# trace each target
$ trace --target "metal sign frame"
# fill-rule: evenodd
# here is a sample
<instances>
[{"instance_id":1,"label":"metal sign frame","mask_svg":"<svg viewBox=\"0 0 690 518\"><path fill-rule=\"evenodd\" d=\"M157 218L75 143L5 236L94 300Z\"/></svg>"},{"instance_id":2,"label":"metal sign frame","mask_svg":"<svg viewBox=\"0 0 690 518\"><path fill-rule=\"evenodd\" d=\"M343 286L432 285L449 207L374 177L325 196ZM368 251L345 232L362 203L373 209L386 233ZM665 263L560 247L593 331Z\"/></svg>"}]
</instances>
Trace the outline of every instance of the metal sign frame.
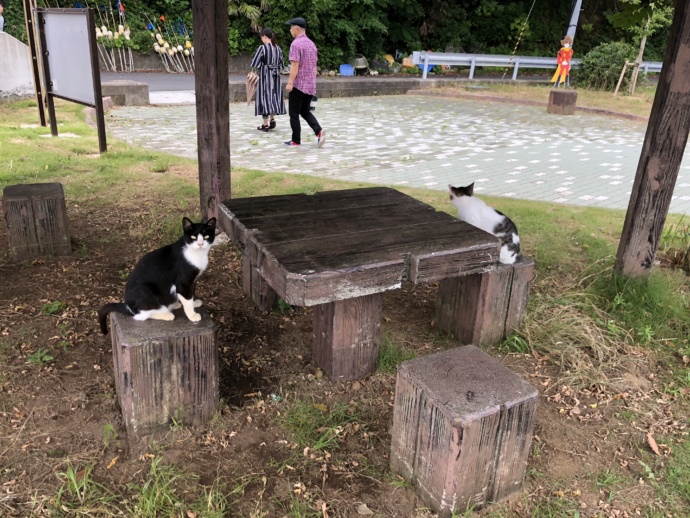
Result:
<instances>
[{"instance_id":1,"label":"metal sign frame","mask_svg":"<svg viewBox=\"0 0 690 518\"><path fill-rule=\"evenodd\" d=\"M95 33L95 21L94 12L91 8L85 9L74 9L36 8L34 11L40 47L41 59L45 89L45 95L50 121L51 132L52 136L58 136L57 123L55 113L54 98L58 98L95 108L96 114L96 121L100 152L105 153L107 149L104 114L96 38ZM70 55L69 60L65 59L58 65L69 69L71 61L87 58L90 68L92 79L93 96L94 102L87 102L74 95L58 93L51 79L51 71L48 57L51 51L46 35L46 14L51 15L83 15L86 19L86 50L82 47L74 49L74 54Z\"/></svg>"}]
</instances>

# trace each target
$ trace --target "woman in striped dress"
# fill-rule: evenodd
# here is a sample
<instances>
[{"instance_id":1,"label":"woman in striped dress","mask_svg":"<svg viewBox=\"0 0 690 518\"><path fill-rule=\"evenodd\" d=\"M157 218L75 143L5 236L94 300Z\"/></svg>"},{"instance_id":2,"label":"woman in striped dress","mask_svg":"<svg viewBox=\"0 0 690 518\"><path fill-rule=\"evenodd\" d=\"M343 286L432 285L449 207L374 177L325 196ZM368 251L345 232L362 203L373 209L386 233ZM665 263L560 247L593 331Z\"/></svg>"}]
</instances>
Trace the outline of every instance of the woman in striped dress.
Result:
<instances>
[{"instance_id":1,"label":"woman in striped dress","mask_svg":"<svg viewBox=\"0 0 690 518\"><path fill-rule=\"evenodd\" d=\"M282 49L277 45L274 33L268 28L264 28L260 33L263 44L257 50L251 62L251 67L257 69L259 78L255 100L255 115L261 115L264 123L256 129L262 131L267 131L276 127L274 115L284 115L286 111L281 82L280 72L284 65Z\"/></svg>"}]
</instances>

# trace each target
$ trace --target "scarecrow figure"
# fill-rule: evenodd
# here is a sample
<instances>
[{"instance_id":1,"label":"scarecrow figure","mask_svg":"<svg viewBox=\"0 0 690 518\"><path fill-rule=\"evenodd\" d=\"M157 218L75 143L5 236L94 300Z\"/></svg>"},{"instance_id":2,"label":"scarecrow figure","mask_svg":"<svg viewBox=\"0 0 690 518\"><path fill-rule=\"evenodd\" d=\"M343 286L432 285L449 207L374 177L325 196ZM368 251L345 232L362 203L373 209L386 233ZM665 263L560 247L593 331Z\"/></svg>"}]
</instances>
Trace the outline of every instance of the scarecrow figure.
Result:
<instances>
[{"instance_id":1,"label":"scarecrow figure","mask_svg":"<svg viewBox=\"0 0 690 518\"><path fill-rule=\"evenodd\" d=\"M558 87L562 84L569 87L569 74L573 53L572 46L573 38L567 34L561 42L562 47L559 51L557 57L557 69L551 80L554 83L554 87Z\"/></svg>"}]
</instances>

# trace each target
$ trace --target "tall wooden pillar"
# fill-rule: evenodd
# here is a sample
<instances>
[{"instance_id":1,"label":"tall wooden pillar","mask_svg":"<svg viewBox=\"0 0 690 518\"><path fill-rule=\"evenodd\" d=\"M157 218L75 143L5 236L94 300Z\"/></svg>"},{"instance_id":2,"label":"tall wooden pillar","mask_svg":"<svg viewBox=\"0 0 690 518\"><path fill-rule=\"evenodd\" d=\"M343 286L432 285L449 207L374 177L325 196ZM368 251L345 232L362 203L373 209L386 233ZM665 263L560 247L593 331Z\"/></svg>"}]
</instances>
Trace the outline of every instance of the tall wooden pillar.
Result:
<instances>
[{"instance_id":1,"label":"tall wooden pillar","mask_svg":"<svg viewBox=\"0 0 690 518\"><path fill-rule=\"evenodd\" d=\"M671 34L658 84L631 196L615 264L615 271L628 276L639 276L649 273L653 265L690 130L690 91L688 80L690 76L690 8L685 0L675 0L675 14L671 29Z\"/></svg>"},{"instance_id":2,"label":"tall wooden pillar","mask_svg":"<svg viewBox=\"0 0 690 518\"><path fill-rule=\"evenodd\" d=\"M201 213L202 217L206 219L219 216L219 205L231 196L230 175L229 97L228 68L228 0L192 0L195 56L195 79L198 155Z\"/></svg>"}]
</instances>

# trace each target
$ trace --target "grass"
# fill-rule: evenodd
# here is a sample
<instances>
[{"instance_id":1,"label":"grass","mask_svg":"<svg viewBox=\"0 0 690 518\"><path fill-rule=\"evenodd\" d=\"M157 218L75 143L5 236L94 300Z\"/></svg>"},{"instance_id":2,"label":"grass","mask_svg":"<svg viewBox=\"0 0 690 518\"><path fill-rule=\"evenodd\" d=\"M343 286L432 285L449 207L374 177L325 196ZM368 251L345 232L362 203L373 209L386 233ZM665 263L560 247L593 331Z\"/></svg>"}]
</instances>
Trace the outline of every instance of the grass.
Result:
<instances>
[{"instance_id":1,"label":"grass","mask_svg":"<svg viewBox=\"0 0 690 518\"><path fill-rule=\"evenodd\" d=\"M536 260L537 272L524 327L499 346L503 351L521 354L536 353L560 369L558 383L579 387L601 386L619 390L630 386L630 373L639 372L641 366L661 364L665 392L686 406L690 377L680 358L690 355L690 280L680 269L655 268L649 278L633 280L613 276L613 261L624 218L624 212L500 198L484 198L519 222L525 253ZM170 241L179 237L182 216L198 213L198 172L193 161L135 148L118 141L109 142L109 153L99 157L96 132L84 125L79 107L66 103L58 103L60 131L80 134L81 141L43 138L47 128L20 128L21 124L36 120L35 105L32 101L0 104L0 188L17 182L62 181L70 206L108 205L117 217L126 217L131 224L128 236L108 236L110 245L123 238L147 245L151 239ZM196 476L154 458L148 469L120 495L94 480L93 467L79 468L70 465L58 474L60 486L54 498L54 515L116 515L119 511L138 516L178 516L187 510L200 516L232 515L233 502L241 497L249 479L241 478L229 488L217 480L211 487L200 484ZM298 445L316 450L339 449L343 430L367 426L354 407L336 403L329 406L300 399L288 401L281 422ZM673 435L663 438L671 453L662 460L642 454L656 497L672 513L682 516L690 500L690 446ZM270 174L253 170L232 170L233 197L302 192L308 193L360 185L297 175ZM687 218L670 215L658 251L665 264L687 265L690 243ZM577 502L548 493L525 503L528 515L539 517L576 516ZM637 99L578 91L578 104L596 107L601 101L617 111L632 106L631 112L643 114L648 109L644 91ZM414 352L399 345L386 335L378 353L377 371L393 374L400 362L414 357ZM615 467L595 474L590 482L604 491L606 499L618 492L620 471ZM400 189L439 209L453 213L444 193L427 190ZM291 495L289 503L281 502L287 516L319 516L304 501ZM540 87L491 86L492 90L507 95L543 97L546 91ZM41 307L42 314L59 314L68 308L58 299ZM637 421L640 410L623 408L617 413L626 424ZM41 349L29 356L32 362L40 365L52 360L48 351ZM103 446L117 442L117 437L107 424L103 429ZM1 347L19 347L14 343L0 340Z\"/></svg>"},{"instance_id":2,"label":"grass","mask_svg":"<svg viewBox=\"0 0 690 518\"><path fill-rule=\"evenodd\" d=\"M302 448L308 447L314 450L332 450L337 449L339 445L338 440L340 435L349 424L356 424L362 428L361 420L354 409L341 403L334 403L329 410L324 404L314 404L303 400L294 402L285 413L283 420L284 426L292 435L296 443Z\"/></svg>"},{"instance_id":3,"label":"grass","mask_svg":"<svg viewBox=\"0 0 690 518\"><path fill-rule=\"evenodd\" d=\"M379 347L376 365L376 370L388 374L395 374L400 363L404 361L412 359L416 357L414 351L407 349L394 343L390 335L386 334L383 339Z\"/></svg>"}]
</instances>

